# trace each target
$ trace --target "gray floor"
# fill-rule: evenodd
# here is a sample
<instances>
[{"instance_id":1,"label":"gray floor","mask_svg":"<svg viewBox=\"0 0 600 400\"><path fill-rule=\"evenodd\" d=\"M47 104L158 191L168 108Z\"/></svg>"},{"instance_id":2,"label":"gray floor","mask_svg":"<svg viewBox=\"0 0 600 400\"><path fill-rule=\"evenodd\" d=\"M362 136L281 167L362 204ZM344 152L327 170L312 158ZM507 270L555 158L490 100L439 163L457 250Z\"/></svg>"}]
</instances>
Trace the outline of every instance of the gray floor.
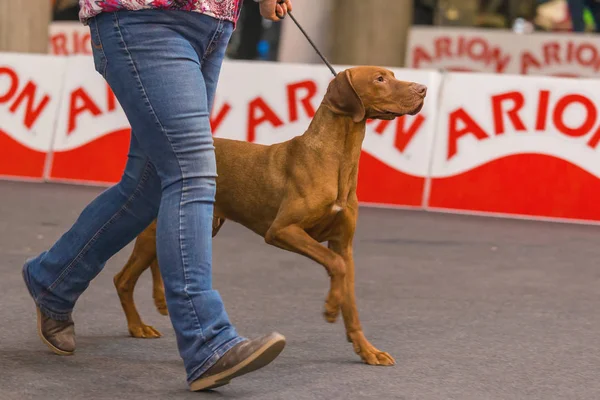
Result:
<instances>
[{"instance_id":1,"label":"gray floor","mask_svg":"<svg viewBox=\"0 0 600 400\"><path fill-rule=\"evenodd\" d=\"M362 321L368 337L376 346L391 353L398 360L395 367L372 367L361 364L344 338L343 324L327 325L320 315L329 281L321 267L303 258L266 246L262 239L231 223L226 224L215 241L215 285L222 293L230 315L242 333L250 336L273 330L281 331L290 341L285 351L271 366L209 394L188 393L169 320L152 309L149 274L143 276L135 298L146 321L165 333L160 340L138 340L128 337L125 322L111 280L127 258L130 247L116 255L80 299L75 315L79 343L76 357L52 356L36 337L33 307L21 281L20 270L23 260L47 248L71 224L81 209L100 189L60 185L0 183L0 399L290 399L417 399L421 400L550 399L600 399L600 304L599 227L553 224L365 208L361 212L355 248L357 263L357 291Z\"/></svg>"}]
</instances>

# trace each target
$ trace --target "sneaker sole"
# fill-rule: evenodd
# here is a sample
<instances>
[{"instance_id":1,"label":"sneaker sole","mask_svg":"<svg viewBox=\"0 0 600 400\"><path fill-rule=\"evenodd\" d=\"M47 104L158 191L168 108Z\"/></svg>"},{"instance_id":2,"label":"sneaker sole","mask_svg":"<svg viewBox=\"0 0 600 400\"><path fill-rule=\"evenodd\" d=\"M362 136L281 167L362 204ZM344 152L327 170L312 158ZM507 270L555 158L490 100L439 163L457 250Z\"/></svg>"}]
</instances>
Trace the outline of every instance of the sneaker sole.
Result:
<instances>
[{"instance_id":1,"label":"sneaker sole","mask_svg":"<svg viewBox=\"0 0 600 400\"><path fill-rule=\"evenodd\" d=\"M205 378L201 378L193 382L190 386L190 391L199 391L208 390L223 386L229 383L231 379L244 375L264 367L273 361L283 350L286 344L285 337L279 334L277 334L260 348L243 361L228 370L222 372Z\"/></svg>"},{"instance_id":2,"label":"sneaker sole","mask_svg":"<svg viewBox=\"0 0 600 400\"><path fill-rule=\"evenodd\" d=\"M42 332L41 324L42 318L41 312L38 307L36 307L37 315L37 328L38 334L43 343L45 343L51 351L58 355L65 356L72 355L75 353L62 350L58 348L48 341L44 336Z\"/></svg>"}]
</instances>

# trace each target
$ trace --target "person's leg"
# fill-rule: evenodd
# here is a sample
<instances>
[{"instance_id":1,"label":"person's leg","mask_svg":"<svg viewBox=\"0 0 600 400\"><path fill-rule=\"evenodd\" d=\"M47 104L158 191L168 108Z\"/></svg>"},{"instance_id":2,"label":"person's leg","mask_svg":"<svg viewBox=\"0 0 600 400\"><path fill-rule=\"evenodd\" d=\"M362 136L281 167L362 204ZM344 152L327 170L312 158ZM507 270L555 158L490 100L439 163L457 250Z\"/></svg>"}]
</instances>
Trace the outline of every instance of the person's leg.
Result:
<instances>
[{"instance_id":1,"label":"person's leg","mask_svg":"<svg viewBox=\"0 0 600 400\"><path fill-rule=\"evenodd\" d=\"M202 59L213 53L223 32L223 22L196 13L145 10L132 12L105 13L91 20L91 32L96 68L107 80L124 110L132 127L132 149L122 181L102 194L86 208L73 226L51 249L25 264L23 274L29 290L54 333L57 327L67 332L74 303L110 257L132 240L156 217L158 208L157 250L171 319L192 390L223 385L232 378L266 365L280 353L285 343L282 335L274 334L250 341L238 336L230 322L218 293L212 289L211 264L211 235L216 169L208 113L208 97L200 67ZM189 42L202 37L206 43L199 54Z\"/></svg>"},{"instance_id":2,"label":"person's leg","mask_svg":"<svg viewBox=\"0 0 600 400\"><path fill-rule=\"evenodd\" d=\"M258 54L258 44L264 31L264 28L262 24L263 19L260 13L260 5L254 0L244 0L242 12L240 16L239 25L241 32L239 32L239 45L236 54L234 58L246 60L255 60Z\"/></svg>"},{"instance_id":3,"label":"person's leg","mask_svg":"<svg viewBox=\"0 0 600 400\"><path fill-rule=\"evenodd\" d=\"M595 32L600 32L600 2L596 0L586 0L585 4L588 9L589 9L594 21L595 27Z\"/></svg>"},{"instance_id":4,"label":"person's leg","mask_svg":"<svg viewBox=\"0 0 600 400\"><path fill-rule=\"evenodd\" d=\"M157 10L127 11L101 15L95 19L106 58L106 78L123 108L134 131L143 133L138 136L141 146L154 165L161 180L162 196L157 223L157 256L164 283L168 310L176 335L179 350L187 371L189 384L194 382L217 364L230 349L238 347L232 354L238 354L239 344L248 341L238 335L230 321L219 293L212 286L212 229L213 207L216 190L216 164L209 118L209 96L202 68L207 59L220 66L212 56L219 53L221 60L232 28L227 23L199 13ZM214 95L214 87L210 88L210 103Z\"/></svg>"},{"instance_id":5,"label":"person's leg","mask_svg":"<svg viewBox=\"0 0 600 400\"><path fill-rule=\"evenodd\" d=\"M27 261L23 268L23 276L29 291L40 311L38 327L43 340L56 354L67 355L75 351L74 330L71 313L78 298L102 269L108 259L131 241L156 217L160 201L160 182L154 168L139 146L136 137L132 135L127 164L120 182L102 193L85 208L72 226L50 249Z\"/></svg>"},{"instance_id":6,"label":"person's leg","mask_svg":"<svg viewBox=\"0 0 600 400\"><path fill-rule=\"evenodd\" d=\"M586 0L567 0L568 7L571 18L574 33L575 32L585 32L585 25L583 17L584 10L585 6L584 1Z\"/></svg>"}]
</instances>

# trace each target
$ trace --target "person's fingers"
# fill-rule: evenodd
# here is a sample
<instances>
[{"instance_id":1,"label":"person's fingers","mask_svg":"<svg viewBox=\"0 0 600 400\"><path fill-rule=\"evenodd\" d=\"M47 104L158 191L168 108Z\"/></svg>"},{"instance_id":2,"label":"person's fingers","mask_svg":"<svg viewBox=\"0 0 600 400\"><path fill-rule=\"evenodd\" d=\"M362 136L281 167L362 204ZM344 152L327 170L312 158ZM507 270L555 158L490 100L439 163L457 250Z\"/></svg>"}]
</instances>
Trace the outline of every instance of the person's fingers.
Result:
<instances>
[{"instance_id":1,"label":"person's fingers","mask_svg":"<svg viewBox=\"0 0 600 400\"><path fill-rule=\"evenodd\" d=\"M283 19L287 14L288 9L285 3L281 4L277 4L276 10L277 16L278 18Z\"/></svg>"},{"instance_id":2,"label":"person's fingers","mask_svg":"<svg viewBox=\"0 0 600 400\"><path fill-rule=\"evenodd\" d=\"M286 0L285 2L287 9L287 11L288 13L293 11L292 7L292 3L291 0Z\"/></svg>"},{"instance_id":3,"label":"person's fingers","mask_svg":"<svg viewBox=\"0 0 600 400\"><path fill-rule=\"evenodd\" d=\"M260 12L263 17L264 18L275 22L280 21L291 11L291 0L264 0L260 2Z\"/></svg>"}]
</instances>

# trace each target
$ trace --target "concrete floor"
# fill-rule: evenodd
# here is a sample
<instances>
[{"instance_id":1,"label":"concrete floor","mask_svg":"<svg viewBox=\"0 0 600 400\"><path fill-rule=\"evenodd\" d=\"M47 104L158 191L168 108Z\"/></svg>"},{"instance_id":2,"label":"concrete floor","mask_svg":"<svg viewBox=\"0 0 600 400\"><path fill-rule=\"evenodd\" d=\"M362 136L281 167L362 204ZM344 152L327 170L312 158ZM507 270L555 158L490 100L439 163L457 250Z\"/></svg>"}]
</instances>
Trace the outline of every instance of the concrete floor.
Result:
<instances>
[{"instance_id":1,"label":"concrete floor","mask_svg":"<svg viewBox=\"0 0 600 400\"><path fill-rule=\"evenodd\" d=\"M80 299L74 314L78 337L78 353L72 357L54 357L36 337L33 305L22 283L20 273L23 260L49 247L101 189L61 185L0 182L0 399L276 399L293 400L324 399L507 400L534 399L600 399L600 275L600 227L596 227L362 208L356 237L357 293L362 323L371 342L396 357L395 367L373 367L361 364L345 339L342 322L330 326L320 317L328 281L323 268L302 257L267 246L261 238L232 223L225 224L214 243L214 280L226 303L229 314L241 333L249 337L276 329L288 337L288 347L272 365L211 393L189 393L169 320L153 309L149 274L143 275L135 297L144 319L165 335L157 340L131 339L111 280L129 255L130 246L115 256Z\"/></svg>"}]
</instances>

